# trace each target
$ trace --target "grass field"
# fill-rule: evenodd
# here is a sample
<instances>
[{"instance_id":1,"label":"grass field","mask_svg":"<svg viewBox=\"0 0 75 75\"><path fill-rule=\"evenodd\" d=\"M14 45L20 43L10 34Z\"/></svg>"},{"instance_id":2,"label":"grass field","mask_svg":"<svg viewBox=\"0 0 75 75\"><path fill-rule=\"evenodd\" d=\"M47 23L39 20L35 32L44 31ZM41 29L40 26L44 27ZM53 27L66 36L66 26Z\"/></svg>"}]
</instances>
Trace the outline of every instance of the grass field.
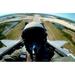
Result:
<instances>
[{"instance_id":1,"label":"grass field","mask_svg":"<svg viewBox=\"0 0 75 75\"><path fill-rule=\"evenodd\" d=\"M16 26L16 27L11 30L6 36L6 39L19 39L21 35L23 29L25 25L25 21L23 20L17 25Z\"/></svg>"},{"instance_id":2,"label":"grass field","mask_svg":"<svg viewBox=\"0 0 75 75\"><path fill-rule=\"evenodd\" d=\"M48 36L49 39L52 40L67 40L61 32L61 31L54 26L51 22L47 21L45 21L44 24L47 30Z\"/></svg>"}]
</instances>

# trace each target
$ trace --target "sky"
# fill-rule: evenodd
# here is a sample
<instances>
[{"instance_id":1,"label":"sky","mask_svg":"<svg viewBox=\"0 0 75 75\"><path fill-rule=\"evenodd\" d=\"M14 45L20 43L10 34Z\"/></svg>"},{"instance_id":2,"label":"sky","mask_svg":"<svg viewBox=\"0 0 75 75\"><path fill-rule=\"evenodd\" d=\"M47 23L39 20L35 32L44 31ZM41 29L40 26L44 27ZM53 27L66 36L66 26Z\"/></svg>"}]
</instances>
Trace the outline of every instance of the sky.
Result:
<instances>
[{"instance_id":1,"label":"sky","mask_svg":"<svg viewBox=\"0 0 75 75\"><path fill-rule=\"evenodd\" d=\"M40 13L53 14L54 15L63 17L71 19L75 21L75 1L73 0L0 0L0 16L6 15L14 13Z\"/></svg>"},{"instance_id":2,"label":"sky","mask_svg":"<svg viewBox=\"0 0 75 75\"><path fill-rule=\"evenodd\" d=\"M67 18L71 20L75 21L75 13L54 13L52 14L58 16L62 17Z\"/></svg>"}]
</instances>

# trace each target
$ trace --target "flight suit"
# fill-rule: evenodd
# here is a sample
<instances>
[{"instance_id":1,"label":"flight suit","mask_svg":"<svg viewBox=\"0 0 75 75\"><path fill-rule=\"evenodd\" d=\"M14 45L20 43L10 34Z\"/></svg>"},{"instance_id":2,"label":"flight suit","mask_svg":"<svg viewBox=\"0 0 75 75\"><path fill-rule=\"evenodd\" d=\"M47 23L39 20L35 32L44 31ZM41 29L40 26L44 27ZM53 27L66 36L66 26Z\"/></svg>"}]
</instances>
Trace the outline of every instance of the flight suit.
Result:
<instances>
[{"instance_id":1,"label":"flight suit","mask_svg":"<svg viewBox=\"0 0 75 75\"><path fill-rule=\"evenodd\" d=\"M5 55L1 61L10 61L8 62L12 61L14 62L15 61L27 61L27 58L29 55L25 48L25 47L22 48L18 50L15 50L12 54L8 55ZM28 56L27 57L27 55L28 55Z\"/></svg>"}]
</instances>

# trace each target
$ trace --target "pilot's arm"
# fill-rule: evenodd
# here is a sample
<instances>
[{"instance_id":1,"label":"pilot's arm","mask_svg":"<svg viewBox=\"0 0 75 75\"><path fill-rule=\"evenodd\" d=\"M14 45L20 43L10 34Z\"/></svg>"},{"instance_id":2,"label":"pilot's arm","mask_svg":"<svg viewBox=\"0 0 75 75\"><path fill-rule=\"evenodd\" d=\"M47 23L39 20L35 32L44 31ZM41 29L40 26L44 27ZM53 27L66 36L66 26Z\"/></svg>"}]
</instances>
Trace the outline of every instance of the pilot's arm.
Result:
<instances>
[{"instance_id":1,"label":"pilot's arm","mask_svg":"<svg viewBox=\"0 0 75 75\"><path fill-rule=\"evenodd\" d=\"M26 52L25 47L22 48L18 50L16 50L10 55L5 55L2 60L3 61L10 61L8 62L13 61L27 61L27 50Z\"/></svg>"}]
</instances>

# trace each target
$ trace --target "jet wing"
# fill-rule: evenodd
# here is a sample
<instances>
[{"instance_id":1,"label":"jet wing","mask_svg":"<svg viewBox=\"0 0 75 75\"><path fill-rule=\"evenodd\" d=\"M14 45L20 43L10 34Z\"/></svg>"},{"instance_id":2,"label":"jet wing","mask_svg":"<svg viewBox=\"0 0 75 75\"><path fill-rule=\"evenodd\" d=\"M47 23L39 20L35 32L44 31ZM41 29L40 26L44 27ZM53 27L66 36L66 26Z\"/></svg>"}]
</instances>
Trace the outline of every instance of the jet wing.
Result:
<instances>
[{"instance_id":1,"label":"jet wing","mask_svg":"<svg viewBox=\"0 0 75 75\"><path fill-rule=\"evenodd\" d=\"M61 40L57 41L59 40L55 41L51 41L47 40L47 41L50 45L54 47L56 52L63 56L68 56L70 53L68 49L65 48L61 48L68 42L66 41L59 41Z\"/></svg>"},{"instance_id":2,"label":"jet wing","mask_svg":"<svg viewBox=\"0 0 75 75\"><path fill-rule=\"evenodd\" d=\"M19 42L21 40L1 40L1 44L2 42L6 47L10 47Z\"/></svg>"},{"instance_id":3,"label":"jet wing","mask_svg":"<svg viewBox=\"0 0 75 75\"><path fill-rule=\"evenodd\" d=\"M47 40L51 45L57 48L61 48L63 46L68 42L66 41L58 40L60 41L56 40L58 41L53 41Z\"/></svg>"},{"instance_id":4,"label":"jet wing","mask_svg":"<svg viewBox=\"0 0 75 75\"><path fill-rule=\"evenodd\" d=\"M0 48L0 55L8 49L13 46L21 40L1 40L1 44L2 43L7 47L4 47Z\"/></svg>"},{"instance_id":5,"label":"jet wing","mask_svg":"<svg viewBox=\"0 0 75 75\"><path fill-rule=\"evenodd\" d=\"M55 48L55 51L59 54L63 56L71 56L75 61L75 57L71 52L70 54L69 50L63 47L67 42L68 41L61 41L63 40L60 41L56 40L58 41L53 41L47 40L48 43Z\"/></svg>"},{"instance_id":6,"label":"jet wing","mask_svg":"<svg viewBox=\"0 0 75 75\"><path fill-rule=\"evenodd\" d=\"M22 41L20 40L1 40L2 43L6 46L8 47L4 47L0 48L0 57L4 55L9 53L9 54L13 52L16 48L21 48L19 47L23 46Z\"/></svg>"}]
</instances>

